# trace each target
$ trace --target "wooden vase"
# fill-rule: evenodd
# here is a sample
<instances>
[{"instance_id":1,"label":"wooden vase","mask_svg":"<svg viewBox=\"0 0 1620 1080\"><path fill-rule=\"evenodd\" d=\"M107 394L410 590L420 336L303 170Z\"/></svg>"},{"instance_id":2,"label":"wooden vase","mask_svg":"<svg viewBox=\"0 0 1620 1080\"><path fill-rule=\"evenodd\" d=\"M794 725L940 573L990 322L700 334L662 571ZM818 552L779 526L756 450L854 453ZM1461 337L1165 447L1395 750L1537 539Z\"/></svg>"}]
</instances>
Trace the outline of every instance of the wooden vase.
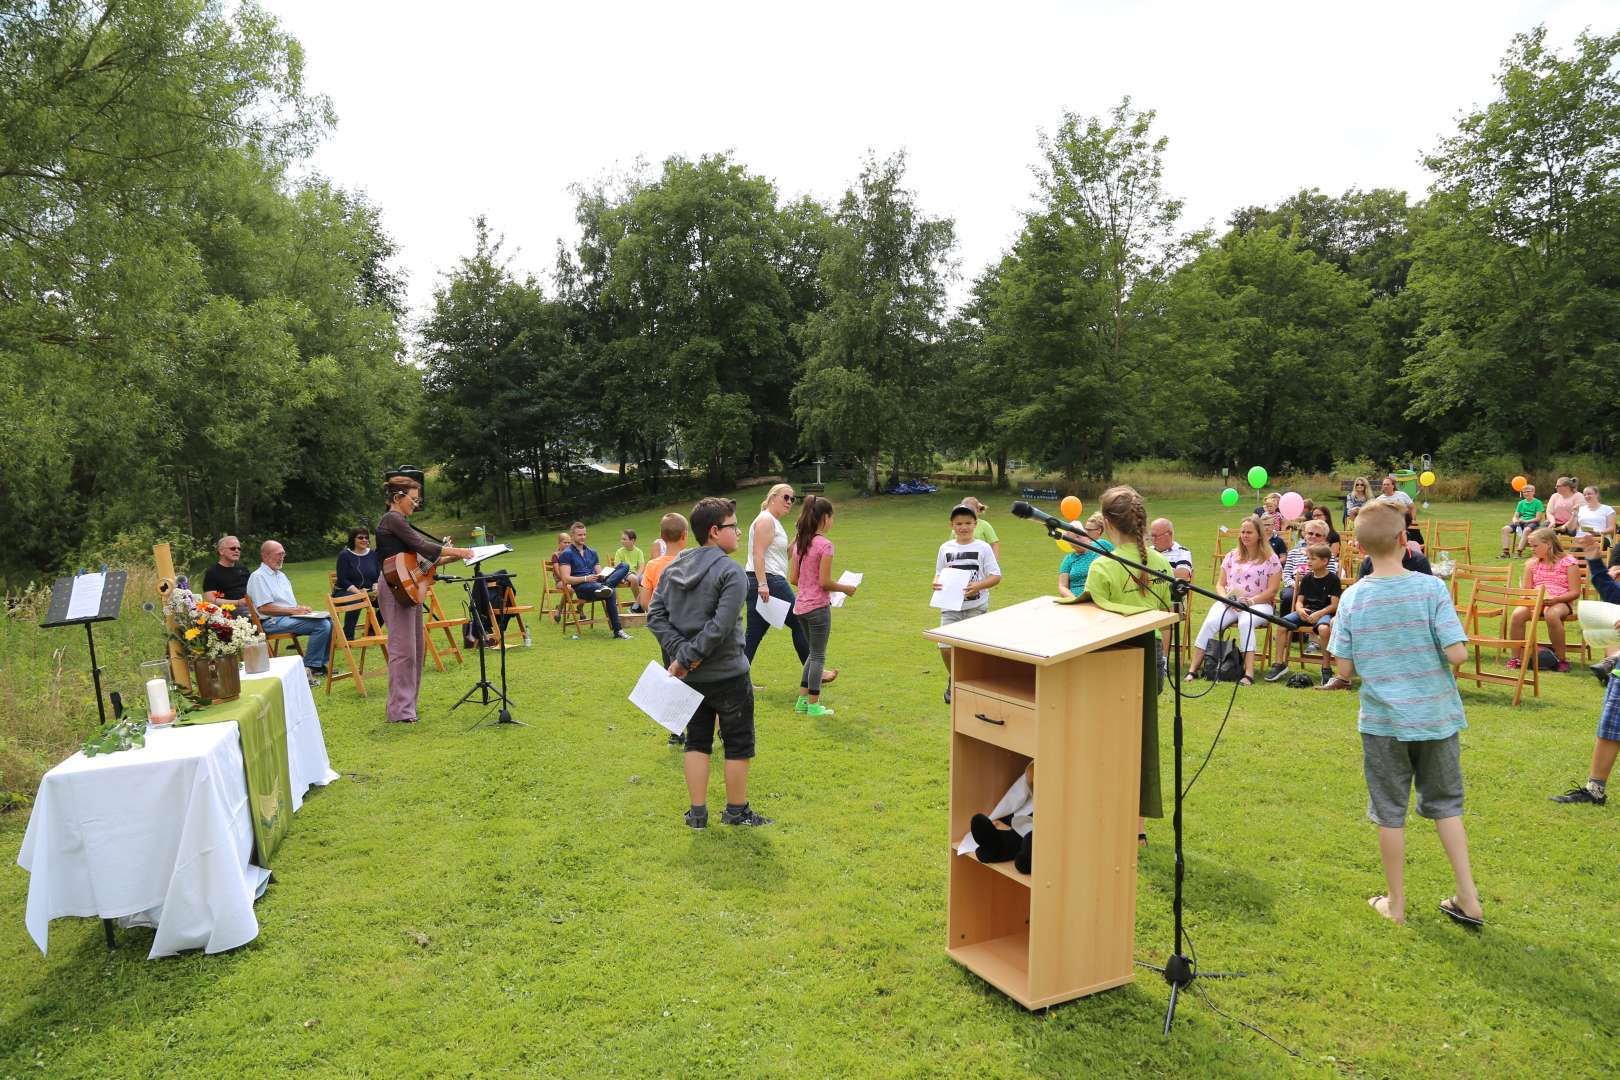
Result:
<instances>
[{"instance_id":1,"label":"wooden vase","mask_svg":"<svg viewBox=\"0 0 1620 1080\"><path fill-rule=\"evenodd\" d=\"M191 658L188 662L197 694L211 703L217 703L234 700L240 696L240 679L237 657L229 656L216 659Z\"/></svg>"}]
</instances>

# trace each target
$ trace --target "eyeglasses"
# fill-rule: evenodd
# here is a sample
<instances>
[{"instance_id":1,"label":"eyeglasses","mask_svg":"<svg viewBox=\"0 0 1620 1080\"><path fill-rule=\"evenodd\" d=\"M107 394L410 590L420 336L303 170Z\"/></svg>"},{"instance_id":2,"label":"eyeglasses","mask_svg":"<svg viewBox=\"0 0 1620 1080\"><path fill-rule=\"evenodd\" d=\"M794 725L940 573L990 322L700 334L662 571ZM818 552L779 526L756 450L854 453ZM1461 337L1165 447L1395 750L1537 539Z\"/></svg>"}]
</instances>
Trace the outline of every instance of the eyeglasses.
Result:
<instances>
[{"instance_id":1,"label":"eyeglasses","mask_svg":"<svg viewBox=\"0 0 1620 1080\"><path fill-rule=\"evenodd\" d=\"M796 496L791 493L785 493L781 496L784 501L790 504L795 503Z\"/></svg>"},{"instance_id":2,"label":"eyeglasses","mask_svg":"<svg viewBox=\"0 0 1620 1080\"><path fill-rule=\"evenodd\" d=\"M740 532L740 525L736 522L731 522L722 524L715 527L723 529L729 528Z\"/></svg>"}]
</instances>

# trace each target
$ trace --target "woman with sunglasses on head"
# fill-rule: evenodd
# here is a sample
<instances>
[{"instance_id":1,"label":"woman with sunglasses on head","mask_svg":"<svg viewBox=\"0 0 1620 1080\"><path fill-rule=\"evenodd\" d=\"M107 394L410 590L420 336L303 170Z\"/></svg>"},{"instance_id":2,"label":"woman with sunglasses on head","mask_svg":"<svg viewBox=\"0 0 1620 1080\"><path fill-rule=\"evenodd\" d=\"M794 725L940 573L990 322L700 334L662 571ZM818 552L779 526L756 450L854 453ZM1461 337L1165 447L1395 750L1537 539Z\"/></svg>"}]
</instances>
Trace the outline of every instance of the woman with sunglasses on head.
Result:
<instances>
[{"instance_id":1,"label":"woman with sunglasses on head","mask_svg":"<svg viewBox=\"0 0 1620 1080\"><path fill-rule=\"evenodd\" d=\"M389 631L388 652L389 690L386 709L388 722L417 723L417 700L426 648L421 605L397 594L391 587L378 589L379 608ZM399 475L388 477L383 491L388 508L376 528L376 555L380 565L408 550L427 562L438 563L474 555L471 549L442 544L410 524L408 519L421 505L419 482Z\"/></svg>"},{"instance_id":2,"label":"woman with sunglasses on head","mask_svg":"<svg viewBox=\"0 0 1620 1080\"><path fill-rule=\"evenodd\" d=\"M772 626L757 609L757 602L773 597L790 605L786 621L801 667L809 658L809 642L804 628L793 608L797 598L788 581L789 541L781 520L793 511L797 499L791 485L781 482L770 489L748 531L745 571L749 592L747 603L745 653L751 666L760 643ZM822 682L831 682L836 676L836 670L827 669L822 676Z\"/></svg>"}]
</instances>

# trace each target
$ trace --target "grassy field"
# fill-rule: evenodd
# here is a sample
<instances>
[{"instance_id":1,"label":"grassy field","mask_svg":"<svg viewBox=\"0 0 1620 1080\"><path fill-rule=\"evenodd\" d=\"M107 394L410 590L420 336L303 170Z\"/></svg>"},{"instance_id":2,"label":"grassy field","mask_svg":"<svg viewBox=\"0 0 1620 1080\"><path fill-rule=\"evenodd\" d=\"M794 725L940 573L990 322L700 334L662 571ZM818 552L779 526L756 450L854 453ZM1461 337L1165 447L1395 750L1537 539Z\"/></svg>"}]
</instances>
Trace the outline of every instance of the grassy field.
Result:
<instances>
[{"instance_id":1,"label":"grassy field","mask_svg":"<svg viewBox=\"0 0 1620 1080\"><path fill-rule=\"evenodd\" d=\"M948 724L926 586L953 496L864 499L835 488L838 567L865 572L863 589L835 616L830 660L843 674L824 696L837 717L812 723L791 713L797 668L786 633L774 632L760 650L754 804L778 823L765 829L686 831L679 756L624 697L657 645L643 629L625 643L597 630L567 641L547 618L533 623L534 647L510 655L511 691L525 728L465 730L477 716L445 711L476 677L474 665L426 675L421 726L384 725L380 683L362 700L347 686L318 701L337 784L311 794L278 858L276 880L257 907L261 936L233 954L146 961L151 932L128 931L110 953L94 920L58 920L42 959L22 928L27 874L0 872L0 1076L107 1077L266 1075L296 1068L321 1076L1075 1076L1079 1075L1456 1076L1602 1075L1620 1066L1614 1002L1620 998L1617 810L1556 806L1546 799L1584 777L1600 692L1588 674L1544 677L1541 696L1511 709L1506 691L1464 689L1468 827L1489 927L1470 935L1434 910L1451 885L1434 832L1415 819L1409 842L1410 925L1395 928L1365 906L1383 885L1361 772L1354 698L1261 685L1239 693L1222 741L1188 803L1187 923L1204 964L1251 978L1202 984L1218 1008L1260 1026L1298 1053L1297 1058L1186 996L1172 1038L1159 1035L1168 987L1146 970L1135 984L1032 1016L944 956ZM1007 497L991 496L1007 582L993 593L998 607L1054 590L1058 554L1039 529L1006 515ZM1169 950L1172 859L1168 822L1153 822L1140 870L1136 956L1161 963ZM74 669L82 638L10 624L0 640L10 670ZM1211 493L1149 506L1173 517L1207 584L1210 542L1225 513ZM1188 706L1190 764L1201 760L1231 698L1228 687ZM124 619L111 667L160 652L157 625ZM532 599L549 541L538 536L505 560ZM1442 508L1487 530L1511 509L1507 500ZM318 598L328 565L289 566L301 598ZM0 816L0 848L15 853L27 821L25 811ZM624 520L593 524L594 547L611 547ZM764 491L741 493L745 523ZM657 512L632 522L648 539ZM1493 528L1475 553L1494 554Z\"/></svg>"}]
</instances>

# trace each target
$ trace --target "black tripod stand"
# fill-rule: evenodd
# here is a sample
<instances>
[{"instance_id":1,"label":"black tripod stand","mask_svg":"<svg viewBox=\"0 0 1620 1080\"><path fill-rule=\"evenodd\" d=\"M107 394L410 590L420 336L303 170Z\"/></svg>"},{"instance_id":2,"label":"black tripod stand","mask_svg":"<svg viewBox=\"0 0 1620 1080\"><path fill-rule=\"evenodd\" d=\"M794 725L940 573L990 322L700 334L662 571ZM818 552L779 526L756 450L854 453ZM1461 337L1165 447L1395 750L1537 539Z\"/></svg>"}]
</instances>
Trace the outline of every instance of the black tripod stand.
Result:
<instances>
[{"instance_id":1,"label":"black tripod stand","mask_svg":"<svg viewBox=\"0 0 1620 1080\"><path fill-rule=\"evenodd\" d=\"M487 707L497 700L500 704L492 719L490 713L482 717L467 730L474 730L488 723L528 726L512 717L512 704L506 692L507 684L504 639L500 661L500 685L498 689L489 681L486 662L486 645L493 620L492 604L489 599L486 580L481 562L473 564L474 573L471 578L454 578L441 575L437 580L460 582L470 586L469 625L476 623L479 631L477 636L480 680L451 707L451 712L480 695L479 705Z\"/></svg>"},{"instance_id":2,"label":"black tripod stand","mask_svg":"<svg viewBox=\"0 0 1620 1080\"><path fill-rule=\"evenodd\" d=\"M1177 618L1172 628L1170 677L1174 691L1173 736L1175 801L1172 821L1174 838L1173 950L1164 966L1143 965L1163 974L1172 988L1163 1030L1167 1036L1173 1024L1180 992L1200 976L1207 978L1242 978L1244 973L1200 972L1184 952L1183 902L1185 869L1184 850L1182 761L1184 744L1184 728L1181 659L1181 619ZM1075 532L1068 523L1044 513L1023 502L1014 502L1011 509L1015 516L1035 519L1043 523L1051 537L1088 550L1167 584L1177 607L1188 602L1190 594L1195 593L1292 631L1293 627L1280 618L1187 582L1094 545L1087 536Z\"/></svg>"}]
</instances>

